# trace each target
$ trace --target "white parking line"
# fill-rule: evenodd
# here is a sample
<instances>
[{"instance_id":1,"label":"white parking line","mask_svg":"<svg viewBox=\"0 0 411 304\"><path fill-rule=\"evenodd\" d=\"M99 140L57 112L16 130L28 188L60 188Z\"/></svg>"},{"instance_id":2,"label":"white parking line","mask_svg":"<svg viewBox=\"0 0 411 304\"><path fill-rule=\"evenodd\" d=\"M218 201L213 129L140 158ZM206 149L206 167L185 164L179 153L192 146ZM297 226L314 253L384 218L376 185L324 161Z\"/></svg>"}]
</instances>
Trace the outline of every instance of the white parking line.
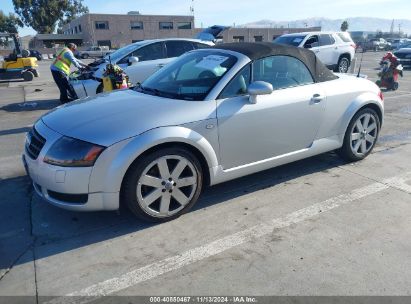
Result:
<instances>
[{"instance_id":1,"label":"white parking line","mask_svg":"<svg viewBox=\"0 0 411 304\"><path fill-rule=\"evenodd\" d=\"M273 232L273 230L288 227L293 224L301 222L325 212L387 189L391 186L411 194L411 186L406 183L408 179L411 179L411 171L401 176L394 177L381 182L377 182L342 195L312 205L266 223L260 224L209 243L202 246L191 249L182 253L133 270L122 275L90 286L79 291L73 292L63 297L56 298L46 303L51 304L57 303L66 304L79 304L91 302L104 296L112 294L133 286L194 263L216 255L243 244L253 239L265 236Z\"/></svg>"},{"instance_id":2,"label":"white parking line","mask_svg":"<svg viewBox=\"0 0 411 304\"><path fill-rule=\"evenodd\" d=\"M384 96L384 100L387 99L393 99L402 97L409 96L411 95L411 93L407 93L409 94L405 94L390 96Z\"/></svg>"}]
</instances>

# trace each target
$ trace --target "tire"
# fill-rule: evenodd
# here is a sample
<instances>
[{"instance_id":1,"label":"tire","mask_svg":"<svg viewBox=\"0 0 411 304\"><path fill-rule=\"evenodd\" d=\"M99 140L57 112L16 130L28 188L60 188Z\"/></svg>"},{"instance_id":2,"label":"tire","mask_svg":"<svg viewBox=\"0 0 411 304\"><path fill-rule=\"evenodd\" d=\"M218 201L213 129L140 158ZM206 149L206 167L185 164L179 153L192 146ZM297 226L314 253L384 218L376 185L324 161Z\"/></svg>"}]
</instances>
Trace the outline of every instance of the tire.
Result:
<instances>
[{"instance_id":1,"label":"tire","mask_svg":"<svg viewBox=\"0 0 411 304\"><path fill-rule=\"evenodd\" d=\"M349 69L350 65L350 59L345 56L341 57L340 58L336 68L336 72L343 73L347 73Z\"/></svg>"},{"instance_id":2,"label":"tire","mask_svg":"<svg viewBox=\"0 0 411 304\"><path fill-rule=\"evenodd\" d=\"M36 78L40 76L39 72L37 70L33 70L32 72L34 76L35 78L36 76Z\"/></svg>"},{"instance_id":3,"label":"tire","mask_svg":"<svg viewBox=\"0 0 411 304\"><path fill-rule=\"evenodd\" d=\"M146 155L134 162L127 172L124 179L121 194L122 202L140 219L150 222L166 222L174 219L189 211L196 202L202 190L203 180L202 168L197 158L190 152L182 148L176 147L162 149Z\"/></svg>"},{"instance_id":4,"label":"tire","mask_svg":"<svg viewBox=\"0 0 411 304\"><path fill-rule=\"evenodd\" d=\"M96 90L96 94L102 93L104 88L102 83L100 84L99 85Z\"/></svg>"},{"instance_id":5,"label":"tire","mask_svg":"<svg viewBox=\"0 0 411 304\"><path fill-rule=\"evenodd\" d=\"M24 81L32 81L34 79L34 75L33 73L29 71L25 71L22 76L23 76Z\"/></svg>"},{"instance_id":6,"label":"tire","mask_svg":"<svg viewBox=\"0 0 411 304\"><path fill-rule=\"evenodd\" d=\"M399 85L399 83L398 82L394 82L392 85L392 90L395 91L398 89Z\"/></svg>"},{"instance_id":7,"label":"tire","mask_svg":"<svg viewBox=\"0 0 411 304\"><path fill-rule=\"evenodd\" d=\"M364 108L355 114L348 126L344 138L343 145L337 152L342 158L348 161L358 161L363 159L371 153L377 141L380 129L380 120L376 112L370 108ZM364 128L364 124L366 124L367 129L365 129L366 133L361 133L361 128Z\"/></svg>"}]
</instances>

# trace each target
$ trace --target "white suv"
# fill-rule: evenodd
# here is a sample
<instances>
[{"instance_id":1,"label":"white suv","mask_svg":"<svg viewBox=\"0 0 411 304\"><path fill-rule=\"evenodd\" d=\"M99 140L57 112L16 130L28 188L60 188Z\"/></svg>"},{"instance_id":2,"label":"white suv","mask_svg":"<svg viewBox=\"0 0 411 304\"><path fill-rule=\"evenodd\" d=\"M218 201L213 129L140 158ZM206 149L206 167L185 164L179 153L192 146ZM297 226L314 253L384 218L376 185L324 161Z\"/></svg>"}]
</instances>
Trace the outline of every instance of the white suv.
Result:
<instances>
[{"instance_id":1,"label":"white suv","mask_svg":"<svg viewBox=\"0 0 411 304\"><path fill-rule=\"evenodd\" d=\"M286 44L304 48L311 49L326 66L336 72L344 73L348 72L350 66L355 54L355 50L356 46L348 32L305 32L301 33L286 34L279 37L274 40L274 43Z\"/></svg>"}]
</instances>

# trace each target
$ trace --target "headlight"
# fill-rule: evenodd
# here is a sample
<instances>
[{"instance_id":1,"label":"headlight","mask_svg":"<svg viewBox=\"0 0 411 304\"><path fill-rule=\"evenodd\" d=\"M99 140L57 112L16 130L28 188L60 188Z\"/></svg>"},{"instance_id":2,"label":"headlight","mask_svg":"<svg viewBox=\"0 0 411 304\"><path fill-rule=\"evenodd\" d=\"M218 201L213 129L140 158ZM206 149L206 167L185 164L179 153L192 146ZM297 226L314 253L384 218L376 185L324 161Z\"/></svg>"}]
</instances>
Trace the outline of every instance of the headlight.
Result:
<instances>
[{"instance_id":1,"label":"headlight","mask_svg":"<svg viewBox=\"0 0 411 304\"><path fill-rule=\"evenodd\" d=\"M62 137L54 143L45 156L44 161L49 164L66 167L86 167L93 166L96 160L101 153L105 148L105 147L97 145L76 139L68 137Z\"/></svg>"}]
</instances>

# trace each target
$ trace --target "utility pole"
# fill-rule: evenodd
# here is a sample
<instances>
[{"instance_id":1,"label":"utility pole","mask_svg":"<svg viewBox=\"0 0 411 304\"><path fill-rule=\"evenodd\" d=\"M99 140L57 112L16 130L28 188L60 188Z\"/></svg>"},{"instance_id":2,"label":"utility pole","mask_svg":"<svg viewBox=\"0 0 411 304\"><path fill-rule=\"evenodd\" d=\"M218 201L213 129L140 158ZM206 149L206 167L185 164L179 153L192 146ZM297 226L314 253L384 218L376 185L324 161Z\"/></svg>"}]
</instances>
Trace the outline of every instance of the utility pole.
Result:
<instances>
[{"instance_id":1,"label":"utility pole","mask_svg":"<svg viewBox=\"0 0 411 304\"><path fill-rule=\"evenodd\" d=\"M390 32L390 36L393 37L394 31L394 20L393 18L391 25Z\"/></svg>"}]
</instances>

